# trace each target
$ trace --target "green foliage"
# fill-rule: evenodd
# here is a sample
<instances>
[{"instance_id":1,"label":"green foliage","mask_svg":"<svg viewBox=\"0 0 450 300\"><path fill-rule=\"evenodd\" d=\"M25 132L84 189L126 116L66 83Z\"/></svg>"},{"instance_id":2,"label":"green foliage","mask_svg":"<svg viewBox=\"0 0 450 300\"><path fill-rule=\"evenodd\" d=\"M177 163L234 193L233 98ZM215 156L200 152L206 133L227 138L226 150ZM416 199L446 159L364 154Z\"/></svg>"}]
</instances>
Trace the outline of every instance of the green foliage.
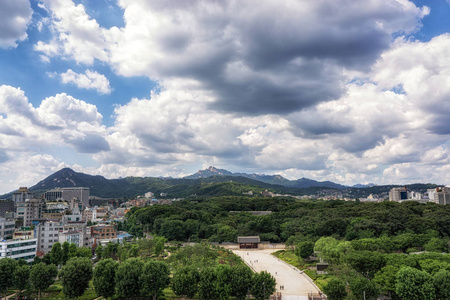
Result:
<instances>
[{"instance_id":1,"label":"green foliage","mask_svg":"<svg viewBox=\"0 0 450 300\"><path fill-rule=\"evenodd\" d=\"M319 256L324 259L328 262L333 263L341 263L344 259L346 255L352 251L352 247L350 242L346 241L339 241L331 237L323 237L316 241L314 249L317 252L319 252Z\"/></svg>"},{"instance_id":2,"label":"green foliage","mask_svg":"<svg viewBox=\"0 0 450 300\"><path fill-rule=\"evenodd\" d=\"M185 266L192 265L198 268L216 265L216 260L218 257L218 252L216 249L212 249L209 244L200 244L202 243L191 246L187 246L183 247L173 254L168 258L169 263L175 264L177 266Z\"/></svg>"},{"instance_id":3,"label":"green foliage","mask_svg":"<svg viewBox=\"0 0 450 300\"><path fill-rule=\"evenodd\" d=\"M396 290L396 276L400 268L399 266L389 265L387 265L375 274L373 281L382 287L383 292L388 293L395 294Z\"/></svg>"},{"instance_id":4,"label":"green foliage","mask_svg":"<svg viewBox=\"0 0 450 300\"><path fill-rule=\"evenodd\" d=\"M231 278L232 285L231 286L231 295L235 297L236 299L240 300L244 300L249 292L249 288L252 283L252 278L253 274L250 268L245 265L240 265L232 267Z\"/></svg>"},{"instance_id":5,"label":"green foliage","mask_svg":"<svg viewBox=\"0 0 450 300\"><path fill-rule=\"evenodd\" d=\"M165 262L155 261L149 261L144 264L142 269L142 273L140 277L141 293L144 295L149 295L156 299L157 295L165 288L169 285L170 281L170 271L168 266Z\"/></svg>"},{"instance_id":6,"label":"green foliage","mask_svg":"<svg viewBox=\"0 0 450 300\"><path fill-rule=\"evenodd\" d=\"M371 300L376 299L379 295L379 289L375 283L366 278L362 277L355 277L350 283L350 289L352 293L353 298L357 300Z\"/></svg>"},{"instance_id":7,"label":"green foliage","mask_svg":"<svg viewBox=\"0 0 450 300\"><path fill-rule=\"evenodd\" d=\"M0 293L5 294L8 288L12 287L13 285L13 276L11 276L14 272L18 265L18 264L14 259L8 258L2 258L4 259L0 259Z\"/></svg>"},{"instance_id":8,"label":"green foliage","mask_svg":"<svg viewBox=\"0 0 450 300\"><path fill-rule=\"evenodd\" d=\"M450 271L446 270L440 270L440 271L433 275L433 283L435 288L436 296L437 299L450 299Z\"/></svg>"},{"instance_id":9,"label":"green foliage","mask_svg":"<svg viewBox=\"0 0 450 300\"><path fill-rule=\"evenodd\" d=\"M97 257L97 259L101 260L103 257L103 247L100 243L95 249L95 253Z\"/></svg>"},{"instance_id":10,"label":"green foliage","mask_svg":"<svg viewBox=\"0 0 450 300\"><path fill-rule=\"evenodd\" d=\"M345 283L337 279L332 279L324 286L323 290L324 292L327 296L329 300L343 300L347 296L347 292L345 287Z\"/></svg>"},{"instance_id":11,"label":"green foliage","mask_svg":"<svg viewBox=\"0 0 450 300\"><path fill-rule=\"evenodd\" d=\"M424 246L424 248L426 251L433 252L445 252L448 250L448 246L446 241L440 238L434 237L435 238L431 238Z\"/></svg>"},{"instance_id":12,"label":"green foliage","mask_svg":"<svg viewBox=\"0 0 450 300\"><path fill-rule=\"evenodd\" d=\"M167 240L165 237L155 237L154 240L154 253L156 256L160 256L163 252L164 250L164 246Z\"/></svg>"},{"instance_id":13,"label":"green foliage","mask_svg":"<svg viewBox=\"0 0 450 300\"><path fill-rule=\"evenodd\" d=\"M99 261L95 267L94 271L94 275L93 284L96 292L98 296L102 296L106 298L111 297L115 294L115 280L116 274L118 267L118 263L111 259L104 259Z\"/></svg>"},{"instance_id":14,"label":"green foliage","mask_svg":"<svg viewBox=\"0 0 450 300\"><path fill-rule=\"evenodd\" d=\"M215 285L216 279L216 274L214 268L210 267L204 267L200 272L200 274L198 286L198 293L199 299L204 300L216 299L216 289Z\"/></svg>"},{"instance_id":15,"label":"green foliage","mask_svg":"<svg viewBox=\"0 0 450 300\"><path fill-rule=\"evenodd\" d=\"M64 294L72 298L76 298L82 296L87 288L89 287L89 282L92 278L93 272L92 268L92 264L89 258L81 257L75 257L77 258L72 258L67 261L66 265L64 265L59 274L59 276L62 282Z\"/></svg>"},{"instance_id":16,"label":"green foliage","mask_svg":"<svg viewBox=\"0 0 450 300\"><path fill-rule=\"evenodd\" d=\"M176 295L190 298L194 297L198 290L198 284L200 279L200 275L196 267L189 266L179 268L174 274L172 281L172 289Z\"/></svg>"},{"instance_id":17,"label":"green foliage","mask_svg":"<svg viewBox=\"0 0 450 300\"><path fill-rule=\"evenodd\" d=\"M435 299L435 288L433 284L433 280L431 276L427 273L410 267L403 267L397 274L396 292L402 299L407 300L414 300L418 299L429 300Z\"/></svg>"},{"instance_id":18,"label":"green foliage","mask_svg":"<svg viewBox=\"0 0 450 300\"><path fill-rule=\"evenodd\" d=\"M22 265L24 266L19 266L14 270L12 278L13 278L13 283L14 287L18 289L18 291L19 295L20 295L22 291L28 288L30 284L30 267L27 265Z\"/></svg>"},{"instance_id":19,"label":"green foliage","mask_svg":"<svg viewBox=\"0 0 450 300\"><path fill-rule=\"evenodd\" d=\"M305 241L297 244L295 248L295 254L299 257L305 259L312 255L314 251L314 243L310 241Z\"/></svg>"},{"instance_id":20,"label":"green foliage","mask_svg":"<svg viewBox=\"0 0 450 300\"><path fill-rule=\"evenodd\" d=\"M142 261L136 258L130 258L121 264L118 268L115 279L116 283L116 292L119 297L136 297L140 296L141 287L140 286L140 275L142 271L143 263Z\"/></svg>"},{"instance_id":21,"label":"green foliage","mask_svg":"<svg viewBox=\"0 0 450 300\"><path fill-rule=\"evenodd\" d=\"M45 290L53 284L58 273L55 265L51 264L47 265L44 263L40 263L33 266L30 273L30 280L33 287L39 291L39 298L40 300L42 290Z\"/></svg>"},{"instance_id":22,"label":"green foliage","mask_svg":"<svg viewBox=\"0 0 450 300\"><path fill-rule=\"evenodd\" d=\"M232 289L231 284L232 286L232 270L230 266L226 265L220 265L215 268L215 274L216 280L215 284L216 296L218 300L226 300L230 298L231 293Z\"/></svg>"},{"instance_id":23,"label":"green foliage","mask_svg":"<svg viewBox=\"0 0 450 300\"><path fill-rule=\"evenodd\" d=\"M269 273L265 271L261 271L263 272L253 274L251 290L251 294L258 300L262 300L269 299L270 295L272 295L276 290L276 281L274 277Z\"/></svg>"},{"instance_id":24,"label":"green foliage","mask_svg":"<svg viewBox=\"0 0 450 300\"><path fill-rule=\"evenodd\" d=\"M368 278L373 278L374 274L382 268L385 264L385 259L383 255L379 252L365 251L351 251L346 257L346 261L357 271Z\"/></svg>"},{"instance_id":25,"label":"green foliage","mask_svg":"<svg viewBox=\"0 0 450 300\"><path fill-rule=\"evenodd\" d=\"M69 258L70 245L66 240L62 245L62 264L64 265L67 261Z\"/></svg>"},{"instance_id":26,"label":"green foliage","mask_svg":"<svg viewBox=\"0 0 450 300\"><path fill-rule=\"evenodd\" d=\"M51 252L50 250L51 263L57 266L63 263L63 250L61 244L62 243L56 242L52 247Z\"/></svg>"},{"instance_id":27,"label":"green foliage","mask_svg":"<svg viewBox=\"0 0 450 300\"><path fill-rule=\"evenodd\" d=\"M68 253L68 259L72 258L77 257L78 253L77 246L73 243L72 242L69 246Z\"/></svg>"}]
</instances>

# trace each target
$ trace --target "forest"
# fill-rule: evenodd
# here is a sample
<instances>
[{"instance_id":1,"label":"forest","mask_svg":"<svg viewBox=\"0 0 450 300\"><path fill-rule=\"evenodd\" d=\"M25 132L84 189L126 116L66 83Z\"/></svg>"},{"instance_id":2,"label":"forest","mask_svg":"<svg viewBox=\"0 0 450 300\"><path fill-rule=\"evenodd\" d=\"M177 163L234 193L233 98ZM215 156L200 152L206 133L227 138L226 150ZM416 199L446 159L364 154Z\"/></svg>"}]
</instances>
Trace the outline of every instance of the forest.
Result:
<instances>
[{"instance_id":1,"label":"forest","mask_svg":"<svg viewBox=\"0 0 450 300\"><path fill-rule=\"evenodd\" d=\"M277 256L306 271L331 299L375 299L381 295L394 299L450 299L450 256L449 252L450 230L450 207L431 203L423 204L411 201L400 203L393 202L369 203L313 200L301 201L289 198L280 198L236 197L230 196L188 201L180 201L168 206L156 206L132 209L127 216L127 222L119 225L137 235L147 233L163 236L171 240L187 241L236 242L237 236L258 235L265 241L285 243L290 248ZM315 262L309 261L311 254L330 264L325 274L317 274L314 270ZM266 215L251 215L256 211L271 211Z\"/></svg>"}]
</instances>

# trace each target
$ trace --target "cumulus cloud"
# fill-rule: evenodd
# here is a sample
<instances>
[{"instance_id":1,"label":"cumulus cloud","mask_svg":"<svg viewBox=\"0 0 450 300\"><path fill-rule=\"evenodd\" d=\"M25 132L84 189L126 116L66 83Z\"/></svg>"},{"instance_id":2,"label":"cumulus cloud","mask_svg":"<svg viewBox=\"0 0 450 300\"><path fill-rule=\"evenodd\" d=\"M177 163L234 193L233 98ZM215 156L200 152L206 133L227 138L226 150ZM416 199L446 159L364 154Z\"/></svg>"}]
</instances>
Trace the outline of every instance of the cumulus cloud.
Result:
<instances>
[{"instance_id":1,"label":"cumulus cloud","mask_svg":"<svg viewBox=\"0 0 450 300\"><path fill-rule=\"evenodd\" d=\"M429 9L416 7L412 2L401 0L343 1L263 1L253 2L215 1L118 1L124 13L125 27L102 28L87 14L83 4L76 5L70 0L44 0L45 6L50 13L53 35L49 40L38 42L34 47L48 60L56 56L74 60L80 64L92 65L96 60L109 65L117 74L125 76L145 76L159 83L160 89L148 98L132 99L129 103L117 106L114 112L114 125L108 128L101 125L102 119L95 106L65 94L47 98L36 109L30 106L19 89L3 91L22 100L13 105L5 102L0 111L8 114L8 118L0 121L0 134L32 136L6 120L13 116L45 128L44 134L55 135L78 152L92 153L104 175L175 175L185 172L183 166L204 163L285 175L290 178L309 177L349 184L360 182L413 182L434 173L448 181L448 124L450 90L449 35L443 35L426 42L419 42L402 37L393 41L393 36L412 34L420 28L422 18L429 13ZM81 75L69 70L61 78L82 88L95 87L98 91L111 92L106 77L100 84L86 73Z\"/></svg>"},{"instance_id":2,"label":"cumulus cloud","mask_svg":"<svg viewBox=\"0 0 450 300\"><path fill-rule=\"evenodd\" d=\"M0 2L0 48L17 47L17 42L25 40L27 37L26 31L29 23L30 23L32 15L32 11L28 0L4 0Z\"/></svg>"},{"instance_id":3,"label":"cumulus cloud","mask_svg":"<svg viewBox=\"0 0 450 300\"><path fill-rule=\"evenodd\" d=\"M119 74L127 76L147 76L169 89L173 84L183 85L190 91L201 90L211 93L210 109L234 113L257 115L269 113L285 114L338 98L345 92L344 84L347 79L342 69L368 70L383 51L389 48L392 33L411 32L420 27L420 19L429 12L427 8L419 8L407 1L375 0L368 5L358 2L338 1L286 1L277 4L272 1L242 2L225 1L219 2L197 2L183 3L179 1L118 1L124 12L125 27L104 29L86 13L83 4L76 5L70 0L45 0L45 4L53 16L53 27L57 34L49 43L41 42L36 45L36 50L44 52L48 56L56 55L54 49L59 49L58 55L71 57L78 62L90 64L96 59L110 63Z\"/></svg>"},{"instance_id":4,"label":"cumulus cloud","mask_svg":"<svg viewBox=\"0 0 450 300\"><path fill-rule=\"evenodd\" d=\"M104 137L106 129L102 124L102 116L98 112L96 106L74 98L65 94L60 94L44 99L37 108L30 103L22 90L10 86L2 85L0 89L0 150L23 152L30 148L43 149L55 142L59 145L73 146L79 153L93 153L109 150L109 146Z\"/></svg>"},{"instance_id":5,"label":"cumulus cloud","mask_svg":"<svg viewBox=\"0 0 450 300\"><path fill-rule=\"evenodd\" d=\"M105 94L111 94L111 89L109 81L104 75L95 71L87 70L86 69L85 74L81 74L77 73L70 69L68 69L65 73L61 73L60 75L62 83L72 83L80 88L89 89L95 89L98 93Z\"/></svg>"}]
</instances>

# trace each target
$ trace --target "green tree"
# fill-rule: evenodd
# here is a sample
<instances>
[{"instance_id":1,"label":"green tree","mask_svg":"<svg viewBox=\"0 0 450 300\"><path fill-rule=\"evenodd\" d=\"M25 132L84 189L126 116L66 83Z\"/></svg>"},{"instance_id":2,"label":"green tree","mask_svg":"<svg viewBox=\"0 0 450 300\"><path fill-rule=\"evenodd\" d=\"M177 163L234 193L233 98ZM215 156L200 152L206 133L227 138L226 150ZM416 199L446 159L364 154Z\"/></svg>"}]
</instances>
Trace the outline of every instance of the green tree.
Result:
<instances>
[{"instance_id":1,"label":"green tree","mask_svg":"<svg viewBox=\"0 0 450 300\"><path fill-rule=\"evenodd\" d=\"M29 279L30 275L30 268L27 264L23 266L19 266L15 269L12 278L13 276L13 284L16 289L18 289L18 292L16 298L22 294L22 291L29 287L30 281Z\"/></svg>"},{"instance_id":2,"label":"green tree","mask_svg":"<svg viewBox=\"0 0 450 300\"><path fill-rule=\"evenodd\" d=\"M68 258L69 259L75 257L77 257L78 253L78 252L76 244L72 243L69 245Z\"/></svg>"},{"instance_id":3,"label":"green tree","mask_svg":"<svg viewBox=\"0 0 450 300\"><path fill-rule=\"evenodd\" d=\"M379 295L379 290L376 284L368 279L363 277L357 276L359 277L357 277L350 281L350 289L354 298L357 300L365 300L376 299Z\"/></svg>"},{"instance_id":4,"label":"green tree","mask_svg":"<svg viewBox=\"0 0 450 300\"><path fill-rule=\"evenodd\" d=\"M396 292L398 296L405 300L415 300L419 299L424 300L431 300L435 299L435 290L432 277L428 273L409 267L402 267L397 274Z\"/></svg>"},{"instance_id":5,"label":"green tree","mask_svg":"<svg viewBox=\"0 0 450 300\"><path fill-rule=\"evenodd\" d=\"M269 298L276 290L276 281L274 277L269 273L265 271L261 271L263 272L253 274L251 290L251 294L255 297L256 300L264 300L269 299Z\"/></svg>"},{"instance_id":6,"label":"green tree","mask_svg":"<svg viewBox=\"0 0 450 300\"><path fill-rule=\"evenodd\" d=\"M109 258L116 259L118 255L118 252L119 244L115 243L109 242L103 250L103 257L105 258Z\"/></svg>"},{"instance_id":7,"label":"green tree","mask_svg":"<svg viewBox=\"0 0 450 300\"><path fill-rule=\"evenodd\" d=\"M295 254L299 257L305 259L312 255L314 251L314 243L310 241L305 241L297 244L295 248Z\"/></svg>"},{"instance_id":8,"label":"green tree","mask_svg":"<svg viewBox=\"0 0 450 300\"><path fill-rule=\"evenodd\" d=\"M145 263L142 269L142 273L140 277L141 291L142 295L148 295L152 296L154 300L156 300L159 293L170 284L170 270L168 266L165 262L155 261L149 261Z\"/></svg>"},{"instance_id":9,"label":"green tree","mask_svg":"<svg viewBox=\"0 0 450 300\"><path fill-rule=\"evenodd\" d=\"M90 259L92 256L92 250L90 248L84 247L79 247L77 250L77 257L81 257L88 258Z\"/></svg>"},{"instance_id":10,"label":"green tree","mask_svg":"<svg viewBox=\"0 0 450 300\"><path fill-rule=\"evenodd\" d=\"M232 271L230 266L228 265L220 265L215 268L216 280L215 286L217 299L222 300L226 300L230 298L232 287L231 289L232 280Z\"/></svg>"},{"instance_id":11,"label":"green tree","mask_svg":"<svg viewBox=\"0 0 450 300\"><path fill-rule=\"evenodd\" d=\"M396 293L396 276L400 268L399 266L390 265L386 265L386 266L376 273L373 280L376 283L381 286L383 292L388 294L391 296Z\"/></svg>"},{"instance_id":12,"label":"green tree","mask_svg":"<svg viewBox=\"0 0 450 300\"><path fill-rule=\"evenodd\" d=\"M166 238L164 237L155 237L154 242L154 252L156 256L160 256L163 252L164 250L164 246L166 242Z\"/></svg>"},{"instance_id":13,"label":"green tree","mask_svg":"<svg viewBox=\"0 0 450 300\"><path fill-rule=\"evenodd\" d=\"M97 255L97 259L100 260L103 258L103 247L100 243L95 249L95 254Z\"/></svg>"},{"instance_id":14,"label":"green tree","mask_svg":"<svg viewBox=\"0 0 450 300\"><path fill-rule=\"evenodd\" d=\"M440 238L434 237L435 238L431 238L424 246L424 248L426 251L433 252L446 252L448 248L446 241Z\"/></svg>"},{"instance_id":15,"label":"green tree","mask_svg":"<svg viewBox=\"0 0 450 300\"><path fill-rule=\"evenodd\" d=\"M76 257L68 260L65 266L61 270L59 276L62 282L63 287L63 291L65 295L72 298L76 298L82 296L87 288L89 287L89 282L92 278L93 271L92 268L92 263L89 258L81 257Z\"/></svg>"},{"instance_id":16,"label":"green tree","mask_svg":"<svg viewBox=\"0 0 450 300\"><path fill-rule=\"evenodd\" d=\"M357 271L368 278L373 278L374 274L382 268L385 264L385 260L383 254L375 251L369 251L365 250L363 251L354 251L350 253L346 256L346 261Z\"/></svg>"},{"instance_id":17,"label":"green tree","mask_svg":"<svg viewBox=\"0 0 450 300\"><path fill-rule=\"evenodd\" d=\"M51 250L50 253L51 263L57 266L63 263L63 251L60 243L58 242L53 245Z\"/></svg>"},{"instance_id":18,"label":"green tree","mask_svg":"<svg viewBox=\"0 0 450 300\"><path fill-rule=\"evenodd\" d=\"M43 291L50 287L54 282L58 272L56 266L52 264L47 265L44 263L40 263L33 266L30 272L30 281L34 288L38 290L38 299L40 299L42 291Z\"/></svg>"},{"instance_id":19,"label":"green tree","mask_svg":"<svg viewBox=\"0 0 450 300\"><path fill-rule=\"evenodd\" d=\"M200 275L198 271L195 267L191 266L186 266L178 269L173 276L172 283L172 289L176 295L184 297L193 298L197 292Z\"/></svg>"},{"instance_id":20,"label":"green tree","mask_svg":"<svg viewBox=\"0 0 450 300\"><path fill-rule=\"evenodd\" d=\"M14 272L18 265L18 264L14 259L8 258L2 258L4 259L0 259L0 293L5 295L6 297L6 292L9 288L13 286L13 276L11 276Z\"/></svg>"},{"instance_id":21,"label":"green tree","mask_svg":"<svg viewBox=\"0 0 450 300\"><path fill-rule=\"evenodd\" d=\"M116 274L118 267L118 263L111 259L103 259L98 262L95 267L94 271L94 275L93 284L95 289L98 296L102 296L106 298L111 297L115 294L115 280Z\"/></svg>"},{"instance_id":22,"label":"green tree","mask_svg":"<svg viewBox=\"0 0 450 300\"><path fill-rule=\"evenodd\" d=\"M436 298L439 299L450 299L450 271L446 270L440 270L440 271L433 275L433 283L435 288L436 294Z\"/></svg>"},{"instance_id":23,"label":"green tree","mask_svg":"<svg viewBox=\"0 0 450 300\"><path fill-rule=\"evenodd\" d=\"M216 274L214 268L210 267L206 267L201 270L199 279L198 288L198 293L199 299L204 300L216 299L216 288L215 290Z\"/></svg>"},{"instance_id":24,"label":"green tree","mask_svg":"<svg viewBox=\"0 0 450 300\"><path fill-rule=\"evenodd\" d=\"M62 264L64 265L67 261L69 258L69 251L70 245L66 240L64 243L63 241L62 248Z\"/></svg>"},{"instance_id":25,"label":"green tree","mask_svg":"<svg viewBox=\"0 0 450 300\"><path fill-rule=\"evenodd\" d=\"M340 279L333 278L324 286L323 290L324 292L327 296L329 300L342 300L346 298L347 294L345 283L339 280Z\"/></svg>"},{"instance_id":26,"label":"green tree","mask_svg":"<svg viewBox=\"0 0 450 300\"><path fill-rule=\"evenodd\" d=\"M131 258L122 263L118 268L116 274L116 292L119 297L136 297L140 296L141 287L140 284L140 276L142 269L143 265L142 261L136 258Z\"/></svg>"},{"instance_id":27,"label":"green tree","mask_svg":"<svg viewBox=\"0 0 450 300\"><path fill-rule=\"evenodd\" d=\"M244 300L248 293L252 283L252 279L253 273L250 268L244 265L239 265L232 267L232 272L231 277L232 275L231 295L235 297L236 299L240 300Z\"/></svg>"}]
</instances>

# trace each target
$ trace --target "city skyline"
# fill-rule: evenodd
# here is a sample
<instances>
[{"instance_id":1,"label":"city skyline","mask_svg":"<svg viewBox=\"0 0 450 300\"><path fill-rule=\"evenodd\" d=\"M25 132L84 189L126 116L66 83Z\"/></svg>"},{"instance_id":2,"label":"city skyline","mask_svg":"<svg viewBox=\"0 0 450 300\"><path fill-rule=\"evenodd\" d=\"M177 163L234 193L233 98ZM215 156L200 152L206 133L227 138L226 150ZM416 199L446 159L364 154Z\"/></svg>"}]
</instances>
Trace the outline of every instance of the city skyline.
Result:
<instances>
[{"instance_id":1,"label":"city skyline","mask_svg":"<svg viewBox=\"0 0 450 300\"><path fill-rule=\"evenodd\" d=\"M234 172L279 174L289 179L306 178L349 185L360 183L401 184L420 182L450 183L450 153L448 117L450 113L450 1L373 0L369 1L229 1L211 2L201 1L47 0L39 1L17 0L0 2L0 170L0 195L34 183L66 166L80 172L114 178L129 176L162 176L183 177L211 165Z\"/></svg>"}]
</instances>

